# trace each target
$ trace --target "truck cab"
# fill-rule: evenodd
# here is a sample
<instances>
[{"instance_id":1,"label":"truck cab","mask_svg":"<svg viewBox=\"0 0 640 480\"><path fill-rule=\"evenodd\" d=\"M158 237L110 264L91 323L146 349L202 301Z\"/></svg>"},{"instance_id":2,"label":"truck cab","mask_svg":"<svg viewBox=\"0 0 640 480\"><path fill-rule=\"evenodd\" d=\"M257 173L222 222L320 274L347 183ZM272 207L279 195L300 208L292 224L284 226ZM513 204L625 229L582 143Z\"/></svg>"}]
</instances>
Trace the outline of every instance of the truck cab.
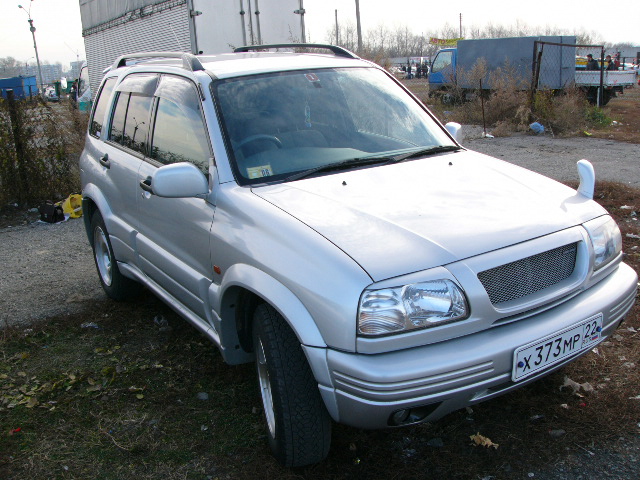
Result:
<instances>
[{"instance_id":1,"label":"truck cab","mask_svg":"<svg viewBox=\"0 0 640 480\"><path fill-rule=\"evenodd\" d=\"M457 48L447 48L439 50L431 66L431 71L429 77L429 81L430 91L440 90L449 88L454 85L456 82L455 74L457 61Z\"/></svg>"}]
</instances>

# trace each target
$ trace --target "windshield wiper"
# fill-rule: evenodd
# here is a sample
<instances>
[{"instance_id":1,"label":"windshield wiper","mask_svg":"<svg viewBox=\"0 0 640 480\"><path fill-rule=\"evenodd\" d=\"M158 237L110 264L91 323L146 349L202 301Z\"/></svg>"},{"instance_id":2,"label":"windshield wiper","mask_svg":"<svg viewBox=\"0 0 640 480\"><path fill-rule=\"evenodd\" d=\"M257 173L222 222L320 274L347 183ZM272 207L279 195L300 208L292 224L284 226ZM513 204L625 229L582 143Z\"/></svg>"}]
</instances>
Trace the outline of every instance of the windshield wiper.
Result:
<instances>
[{"instance_id":1,"label":"windshield wiper","mask_svg":"<svg viewBox=\"0 0 640 480\"><path fill-rule=\"evenodd\" d=\"M411 158L444 152L457 151L462 147L451 145L446 146L435 146L426 148L411 152L393 156L387 155L360 157L349 159L339 162L316 167L296 173L284 179L284 182L294 181L308 177L317 173L349 169L354 167L379 163L389 164L398 163Z\"/></svg>"},{"instance_id":2,"label":"windshield wiper","mask_svg":"<svg viewBox=\"0 0 640 480\"><path fill-rule=\"evenodd\" d=\"M388 157L388 163L398 163L408 159L420 157L439 153L457 151L461 149L461 147L453 145L440 145L426 148L411 152L394 156Z\"/></svg>"},{"instance_id":3,"label":"windshield wiper","mask_svg":"<svg viewBox=\"0 0 640 480\"><path fill-rule=\"evenodd\" d=\"M358 166L387 162L390 157L366 157L362 158L354 158L331 164L323 165L299 172L287 177L283 180L284 182L293 181L308 177L317 173L319 173L340 170L344 170Z\"/></svg>"}]
</instances>

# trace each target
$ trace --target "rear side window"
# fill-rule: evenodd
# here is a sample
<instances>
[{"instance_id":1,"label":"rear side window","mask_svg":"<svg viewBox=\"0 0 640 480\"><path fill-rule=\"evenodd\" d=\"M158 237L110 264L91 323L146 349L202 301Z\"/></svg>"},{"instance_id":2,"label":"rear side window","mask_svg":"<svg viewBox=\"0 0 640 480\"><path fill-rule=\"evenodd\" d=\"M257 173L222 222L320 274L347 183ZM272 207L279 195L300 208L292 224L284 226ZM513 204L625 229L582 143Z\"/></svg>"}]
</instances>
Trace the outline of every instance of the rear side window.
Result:
<instances>
[{"instance_id":1,"label":"rear side window","mask_svg":"<svg viewBox=\"0 0 640 480\"><path fill-rule=\"evenodd\" d=\"M107 111L108 103L116 81L116 77L112 77L105 81L101 90L98 95L96 105L90 122L89 133L96 138L100 138L103 130L103 124L105 112Z\"/></svg>"},{"instance_id":2,"label":"rear side window","mask_svg":"<svg viewBox=\"0 0 640 480\"><path fill-rule=\"evenodd\" d=\"M147 136L149 128L149 116L153 98L132 93L123 92L119 92L114 111L111 127L110 140L128 148L147 155Z\"/></svg>"},{"instance_id":3,"label":"rear side window","mask_svg":"<svg viewBox=\"0 0 640 480\"><path fill-rule=\"evenodd\" d=\"M156 94L159 98L154 127L152 147L150 156L161 163L168 164L179 162L189 162L194 164L204 172L208 172L209 159L211 155L208 140L208 136L201 113L199 97L194 85L188 81L177 77L163 76Z\"/></svg>"},{"instance_id":4,"label":"rear side window","mask_svg":"<svg viewBox=\"0 0 640 480\"><path fill-rule=\"evenodd\" d=\"M126 147L141 153L146 154L147 137L149 120L149 114L152 102L152 97L137 95L132 93L130 97L125 122L124 132L122 144Z\"/></svg>"},{"instance_id":5,"label":"rear side window","mask_svg":"<svg viewBox=\"0 0 640 480\"><path fill-rule=\"evenodd\" d=\"M151 108L153 103L153 92L157 86L158 76L154 74L134 74L125 78L117 87L117 96L112 119L109 139L114 142L144 155L148 154L147 150Z\"/></svg>"},{"instance_id":6,"label":"rear side window","mask_svg":"<svg viewBox=\"0 0 640 480\"><path fill-rule=\"evenodd\" d=\"M123 144L125 119L126 119L126 113L130 96L130 93L119 93L117 99L112 119L109 139L114 142L121 144Z\"/></svg>"}]
</instances>

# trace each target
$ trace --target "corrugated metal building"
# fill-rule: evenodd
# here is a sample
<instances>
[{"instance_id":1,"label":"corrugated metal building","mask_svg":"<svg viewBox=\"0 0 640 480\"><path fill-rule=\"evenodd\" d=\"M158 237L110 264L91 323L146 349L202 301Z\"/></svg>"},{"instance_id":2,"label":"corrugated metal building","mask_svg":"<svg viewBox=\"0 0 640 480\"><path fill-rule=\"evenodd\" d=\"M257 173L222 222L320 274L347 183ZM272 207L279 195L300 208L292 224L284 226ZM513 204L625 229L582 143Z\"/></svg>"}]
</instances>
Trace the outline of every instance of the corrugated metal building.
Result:
<instances>
[{"instance_id":1,"label":"corrugated metal building","mask_svg":"<svg viewBox=\"0 0 640 480\"><path fill-rule=\"evenodd\" d=\"M93 0L81 0L80 5L87 62L92 92L97 93L103 70L112 64L117 57L123 54L142 51L190 51L189 13L187 9L187 0L170 0L159 2L155 0L115 0L111 1Z\"/></svg>"},{"instance_id":2,"label":"corrugated metal building","mask_svg":"<svg viewBox=\"0 0 640 480\"><path fill-rule=\"evenodd\" d=\"M268 43L299 42L302 38L301 32L304 16L299 14L300 0L215 0L80 0L80 6L84 40L92 92L96 93L104 70L120 55L148 51L180 51L192 53L215 53L230 52L234 47L247 44Z\"/></svg>"}]
</instances>

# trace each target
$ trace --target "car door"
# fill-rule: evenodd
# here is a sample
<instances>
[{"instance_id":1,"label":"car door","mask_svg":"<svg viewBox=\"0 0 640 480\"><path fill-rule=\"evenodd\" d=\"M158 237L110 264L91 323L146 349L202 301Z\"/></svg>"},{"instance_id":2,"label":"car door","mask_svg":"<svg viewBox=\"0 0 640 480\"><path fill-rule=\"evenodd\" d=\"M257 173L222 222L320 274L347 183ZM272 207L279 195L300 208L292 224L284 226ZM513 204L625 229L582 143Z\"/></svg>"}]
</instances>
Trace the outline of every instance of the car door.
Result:
<instances>
[{"instance_id":1,"label":"car door","mask_svg":"<svg viewBox=\"0 0 640 480\"><path fill-rule=\"evenodd\" d=\"M95 114L89 130L90 136L97 137L92 143L91 154L100 168L92 178L108 202L109 211L102 212L108 227L115 256L120 261L135 263L135 257L132 239L137 226L136 198L137 194L137 175L144 156L143 149L146 143L152 100L158 79L158 74L133 74L126 77L116 85L110 110L107 115L108 129L98 123ZM100 105L107 88L113 88L115 77L106 81L98 103Z\"/></svg>"},{"instance_id":2,"label":"car door","mask_svg":"<svg viewBox=\"0 0 640 480\"><path fill-rule=\"evenodd\" d=\"M150 150L148 156L140 166L138 174L138 193L137 197L139 230L137 245L140 267L144 273L187 308L201 318L211 321L211 311L207 302L207 292L212 280L212 274L209 250L210 246L210 233L215 207L206 200L197 198L163 198L143 190L139 183L147 181L160 166L180 162L190 162L197 166L208 179L211 150L200 101L195 85L188 79L171 75L162 75L155 95Z\"/></svg>"}]
</instances>

